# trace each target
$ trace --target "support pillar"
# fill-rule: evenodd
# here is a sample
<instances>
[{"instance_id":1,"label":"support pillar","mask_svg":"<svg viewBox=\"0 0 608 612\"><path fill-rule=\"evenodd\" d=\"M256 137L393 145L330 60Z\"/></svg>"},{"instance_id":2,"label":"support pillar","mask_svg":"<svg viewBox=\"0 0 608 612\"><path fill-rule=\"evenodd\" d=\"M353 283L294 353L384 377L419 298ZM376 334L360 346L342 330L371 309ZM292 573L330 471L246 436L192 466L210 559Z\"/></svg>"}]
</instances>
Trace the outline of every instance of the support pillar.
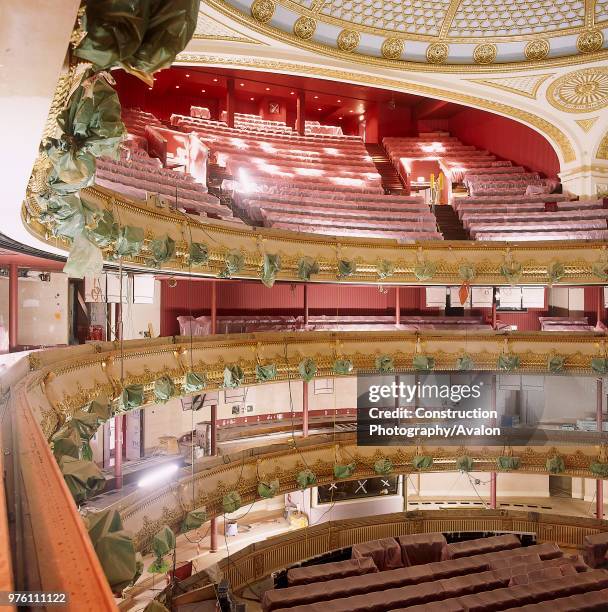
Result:
<instances>
[{"instance_id":1,"label":"support pillar","mask_svg":"<svg viewBox=\"0 0 608 612\"><path fill-rule=\"evenodd\" d=\"M9 352L14 352L18 346L18 284L18 267L16 263L11 263L9 267Z\"/></svg>"},{"instance_id":2,"label":"support pillar","mask_svg":"<svg viewBox=\"0 0 608 612\"><path fill-rule=\"evenodd\" d=\"M368 105L365 114L365 142L367 143L376 144L380 142L379 135L379 109L377 103L372 103Z\"/></svg>"},{"instance_id":3,"label":"support pillar","mask_svg":"<svg viewBox=\"0 0 608 612\"><path fill-rule=\"evenodd\" d=\"M603 297L603 287L599 286L601 287L597 287L597 292L596 315L596 323L598 327L602 323Z\"/></svg>"},{"instance_id":4,"label":"support pillar","mask_svg":"<svg viewBox=\"0 0 608 612\"><path fill-rule=\"evenodd\" d=\"M303 303L304 311L304 326L307 327L309 322L309 314L308 293L308 283L304 284L303 299L304 305Z\"/></svg>"},{"instance_id":5,"label":"support pillar","mask_svg":"<svg viewBox=\"0 0 608 612\"><path fill-rule=\"evenodd\" d=\"M226 123L229 128L234 128L235 97L235 83L233 78L229 78L227 81L226 106Z\"/></svg>"},{"instance_id":6,"label":"support pillar","mask_svg":"<svg viewBox=\"0 0 608 612\"><path fill-rule=\"evenodd\" d=\"M217 333L217 281L213 279L211 290L211 334L213 335Z\"/></svg>"},{"instance_id":7,"label":"support pillar","mask_svg":"<svg viewBox=\"0 0 608 612\"><path fill-rule=\"evenodd\" d=\"M400 313L401 315L400 306L400 287L396 287L395 290L395 325L398 327L400 324Z\"/></svg>"},{"instance_id":8,"label":"support pillar","mask_svg":"<svg viewBox=\"0 0 608 612\"><path fill-rule=\"evenodd\" d=\"M497 509L497 476L496 472L491 472L490 491L490 509Z\"/></svg>"},{"instance_id":9,"label":"support pillar","mask_svg":"<svg viewBox=\"0 0 608 612\"><path fill-rule=\"evenodd\" d=\"M123 485L122 458L123 454L123 423L124 415L121 414L114 417L115 421L114 435L115 439L114 450L115 455L114 470L114 475L115 489L121 489Z\"/></svg>"},{"instance_id":10,"label":"support pillar","mask_svg":"<svg viewBox=\"0 0 608 612\"><path fill-rule=\"evenodd\" d=\"M495 291L493 288L492 305L492 328L495 330L497 326L497 321L496 300Z\"/></svg>"},{"instance_id":11,"label":"support pillar","mask_svg":"<svg viewBox=\"0 0 608 612\"><path fill-rule=\"evenodd\" d=\"M217 405L211 405L210 409L211 423L211 430L210 451L212 456L217 456ZM210 520L210 552L218 552L217 535L217 522L215 517Z\"/></svg>"},{"instance_id":12,"label":"support pillar","mask_svg":"<svg viewBox=\"0 0 608 612\"><path fill-rule=\"evenodd\" d=\"M309 394L308 383L307 381L303 381L303 405L302 416L303 420L302 427L302 433L303 437L308 437L309 433L309 413L308 398Z\"/></svg>"},{"instance_id":13,"label":"support pillar","mask_svg":"<svg viewBox=\"0 0 608 612\"><path fill-rule=\"evenodd\" d=\"M305 123L306 119L305 106L305 91L298 91L297 99L296 116L296 127L298 135L305 135Z\"/></svg>"},{"instance_id":14,"label":"support pillar","mask_svg":"<svg viewBox=\"0 0 608 612\"><path fill-rule=\"evenodd\" d=\"M596 415L597 431L601 437L603 430L603 380L599 377L596 382ZM604 516L603 479L596 479L596 518L602 520Z\"/></svg>"},{"instance_id":15,"label":"support pillar","mask_svg":"<svg viewBox=\"0 0 608 612\"><path fill-rule=\"evenodd\" d=\"M497 505L497 472L491 472L490 489L490 509L496 509ZM495 412L497 405L497 380L496 375L492 375L491 396L491 410ZM492 418L490 421L490 427L496 427L496 419Z\"/></svg>"}]
</instances>

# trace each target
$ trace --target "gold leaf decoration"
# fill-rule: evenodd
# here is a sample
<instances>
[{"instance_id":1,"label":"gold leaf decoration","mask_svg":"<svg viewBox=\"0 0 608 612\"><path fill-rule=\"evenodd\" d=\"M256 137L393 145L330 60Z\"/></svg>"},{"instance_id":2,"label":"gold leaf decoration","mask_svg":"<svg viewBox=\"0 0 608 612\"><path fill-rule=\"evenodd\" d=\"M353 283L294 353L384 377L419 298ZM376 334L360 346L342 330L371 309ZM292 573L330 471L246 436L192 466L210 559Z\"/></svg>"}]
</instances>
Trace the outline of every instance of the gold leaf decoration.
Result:
<instances>
[{"instance_id":1,"label":"gold leaf decoration","mask_svg":"<svg viewBox=\"0 0 608 612\"><path fill-rule=\"evenodd\" d=\"M271 0L255 0L251 7L251 13L254 19L259 22L265 24L269 22L272 18L274 14L275 8L275 3Z\"/></svg>"},{"instance_id":2,"label":"gold leaf decoration","mask_svg":"<svg viewBox=\"0 0 608 612\"><path fill-rule=\"evenodd\" d=\"M497 49L496 45L488 43L484 43L476 46L473 53L473 59L476 64L489 64L493 63L496 58L497 54Z\"/></svg>"},{"instance_id":3,"label":"gold leaf decoration","mask_svg":"<svg viewBox=\"0 0 608 612\"><path fill-rule=\"evenodd\" d=\"M594 30L585 32L579 35L577 39L577 48L582 53L591 53L599 51L602 48L604 40L603 32L600 30Z\"/></svg>"},{"instance_id":4,"label":"gold leaf decoration","mask_svg":"<svg viewBox=\"0 0 608 612\"><path fill-rule=\"evenodd\" d=\"M548 41L544 39L538 39L529 42L524 49L524 53L527 59L531 61L538 61L546 58L548 54L550 49L550 45Z\"/></svg>"},{"instance_id":5,"label":"gold leaf decoration","mask_svg":"<svg viewBox=\"0 0 608 612\"><path fill-rule=\"evenodd\" d=\"M400 59L404 49L404 40L397 38L388 38L383 41L381 49L382 56L387 59L391 59L395 60Z\"/></svg>"},{"instance_id":6,"label":"gold leaf decoration","mask_svg":"<svg viewBox=\"0 0 608 612\"><path fill-rule=\"evenodd\" d=\"M434 64L443 64L447 59L449 51L448 45L444 43L432 43L427 49L426 53L426 57L428 62Z\"/></svg>"},{"instance_id":7,"label":"gold leaf decoration","mask_svg":"<svg viewBox=\"0 0 608 612\"><path fill-rule=\"evenodd\" d=\"M349 52L354 51L358 47L360 40L360 35L357 31L353 30L344 29L339 33L337 40L337 45L340 50Z\"/></svg>"},{"instance_id":8,"label":"gold leaf decoration","mask_svg":"<svg viewBox=\"0 0 608 612\"><path fill-rule=\"evenodd\" d=\"M301 39L306 40L310 39L313 35L316 29L316 22L313 18L305 16L300 16L295 22L293 27L293 31L295 35Z\"/></svg>"}]
</instances>

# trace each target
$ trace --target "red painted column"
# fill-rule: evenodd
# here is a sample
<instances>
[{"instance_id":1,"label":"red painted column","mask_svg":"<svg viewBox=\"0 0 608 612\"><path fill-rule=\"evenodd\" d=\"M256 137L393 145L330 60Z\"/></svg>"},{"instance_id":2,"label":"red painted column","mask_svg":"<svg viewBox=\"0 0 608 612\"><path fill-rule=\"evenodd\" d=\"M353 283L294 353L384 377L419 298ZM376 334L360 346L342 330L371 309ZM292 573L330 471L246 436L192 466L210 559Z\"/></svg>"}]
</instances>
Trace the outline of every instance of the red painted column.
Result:
<instances>
[{"instance_id":1,"label":"red painted column","mask_svg":"<svg viewBox=\"0 0 608 612\"><path fill-rule=\"evenodd\" d=\"M211 290L211 334L213 335L217 333L217 281L213 279Z\"/></svg>"},{"instance_id":2,"label":"red painted column","mask_svg":"<svg viewBox=\"0 0 608 612\"><path fill-rule=\"evenodd\" d=\"M18 267L16 263L11 263L9 267L9 352L12 352L16 350L18 346L18 282Z\"/></svg>"},{"instance_id":3,"label":"red painted column","mask_svg":"<svg viewBox=\"0 0 608 612\"><path fill-rule=\"evenodd\" d=\"M302 427L303 437L307 437L309 433L309 420L308 391L308 382L303 381L303 420Z\"/></svg>"},{"instance_id":4,"label":"red painted column","mask_svg":"<svg viewBox=\"0 0 608 612\"><path fill-rule=\"evenodd\" d=\"M296 114L296 127L298 135L305 135L305 122L306 118L305 107L305 91L298 91L297 99Z\"/></svg>"},{"instance_id":5,"label":"red painted column","mask_svg":"<svg viewBox=\"0 0 608 612\"><path fill-rule=\"evenodd\" d=\"M234 91L235 89L235 84L234 79L230 78L227 81L226 106L226 112L227 116L226 121L228 127L233 128L234 126L235 99Z\"/></svg>"},{"instance_id":6,"label":"red painted column","mask_svg":"<svg viewBox=\"0 0 608 612\"><path fill-rule=\"evenodd\" d=\"M121 414L114 417L115 429L114 428L115 444L115 462L114 467L115 485L115 489L121 489L123 485L122 463L123 447L123 423L124 415Z\"/></svg>"},{"instance_id":7,"label":"red painted column","mask_svg":"<svg viewBox=\"0 0 608 612\"><path fill-rule=\"evenodd\" d=\"M596 382L596 417L597 429L600 434L603 430L603 382L601 378L598 378ZM602 520L604 516L603 479L596 479L596 518Z\"/></svg>"},{"instance_id":8,"label":"red painted column","mask_svg":"<svg viewBox=\"0 0 608 612\"><path fill-rule=\"evenodd\" d=\"M210 449L212 457L217 455L217 405L211 405L211 432ZM210 552L217 552L218 548L217 539L217 523L216 518L212 518L210 522Z\"/></svg>"},{"instance_id":9,"label":"red painted column","mask_svg":"<svg viewBox=\"0 0 608 612\"><path fill-rule=\"evenodd\" d=\"M398 326L400 325L400 287L396 287L395 290L395 325Z\"/></svg>"},{"instance_id":10,"label":"red painted column","mask_svg":"<svg viewBox=\"0 0 608 612\"><path fill-rule=\"evenodd\" d=\"M597 287L597 295L596 314L597 324L599 325L602 321L603 298L603 287Z\"/></svg>"},{"instance_id":11,"label":"red painted column","mask_svg":"<svg viewBox=\"0 0 608 612\"><path fill-rule=\"evenodd\" d=\"M375 144L379 143L379 128L378 105L376 102L368 106L365 113L365 142Z\"/></svg>"},{"instance_id":12,"label":"red painted column","mask_svg":"<svg viewBox=\"0 0 608 612\"><path fill-rule=\"evenodd\" d=\"M497 318L496 303L496 299L495 295L493 295L492 302L492 328L495 330L497 326Z\"/></svg>"},{"instance_id":13,"label":"red painted column","mask_svg":"<svg viewBox=\"0 0 608 612\"><path fill-rule=\"evenodd\" d=\"M496 509L497 505L497 472L491 472L490 489L490 509ZM491 410L496 412L497 400L497 384L496 375L492 375L491 398ZM496 419L492 418L489 425L492 427L496 426Z\"/></svg>"},{"instance_id":14,"label":"red painted column","mask_svg":"<svg viewBox=\"0 0 608 612\"><path fill-rule=\"evenodd\" d=\"M304 323L305 327L308 326L309 320L309 315L308 292L308 283L304 284L303 298L304 304Z\"/></svg>"}]
</instances>

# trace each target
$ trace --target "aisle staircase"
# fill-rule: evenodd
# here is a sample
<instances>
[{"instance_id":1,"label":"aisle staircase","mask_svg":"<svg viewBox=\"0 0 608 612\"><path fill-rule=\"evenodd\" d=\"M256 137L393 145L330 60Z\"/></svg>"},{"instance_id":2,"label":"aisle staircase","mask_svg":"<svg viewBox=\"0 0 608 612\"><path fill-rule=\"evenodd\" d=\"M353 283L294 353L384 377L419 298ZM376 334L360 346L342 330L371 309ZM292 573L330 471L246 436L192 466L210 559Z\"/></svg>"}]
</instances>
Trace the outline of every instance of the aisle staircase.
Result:
<instances>
[{"instance_id":1,"label":"aisle staircase","mask_svg":"<svg viewBox=\"0 0 608 612\"><path fill-rule=\"evenodd\" d=\"M434 212L439 230L442 234L445 240L469 240L468 232L465 230L460 219L454 209L449 205L439 205L435 207Z\"/></svg>"},{"instance_id":2,"label":"aisle staircase","mask_svg":"<svg viewBox=\"0 0 608 612\"><path fill-rule=\"evenodd\" d=\"M385 150L381 144L370 144L365 145L366 149L370 156L377 170L381 177L382 186L386 194L399 195L407 195L405 188L395 168L388 157Z\"/></svg>"}]
</instances>

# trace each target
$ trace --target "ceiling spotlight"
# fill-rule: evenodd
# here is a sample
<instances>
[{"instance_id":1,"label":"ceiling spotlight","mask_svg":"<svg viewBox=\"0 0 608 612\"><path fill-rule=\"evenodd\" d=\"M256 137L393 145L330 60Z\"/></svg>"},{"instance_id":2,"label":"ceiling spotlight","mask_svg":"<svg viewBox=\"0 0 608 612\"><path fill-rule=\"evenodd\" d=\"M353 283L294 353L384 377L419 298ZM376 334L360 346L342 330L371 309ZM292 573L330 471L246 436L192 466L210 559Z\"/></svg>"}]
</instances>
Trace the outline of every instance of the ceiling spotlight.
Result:
<instances>
[{"instance_id":1,"label":"ceiling spotlight","mask_svg":"<svg viewBox=\"0 0 608 612\"><path fill-rule=\"evenodd\" d=\"M204 89L201 90L202 93L206 93L206 90Z\"/></svg>"},{"instance_id":2,"label":"ceiling spotlight","mask_svg":"<svg viewBox=\"0 0 608 612\"><path fill-rule=\"evenodd\" d=\"M188 74L184 75L188 78L190 77L190 74Z\"/></svg>"},{"instance_id":3,"label":"ceiling spotlight","mask_svg":"<svg viewBox=\"0 0 608 612\"><path fill-rule=\"evenodd\" d=\"M349 113L353 113L354 112L351 108L351 110L349 110Z\"/></svg>"},{"instance_id":4,"label":"ceiling spotlight","mask_svg":"<svg viewBox=\"0 0 608 612\"><path fill-rule=\"evenodd\" d=\"M240 86L243 87L246 85L244 83L240 83Z\"/></svg>"},{"instance_id":5,"label":"ceiling spotlight","mask_svg":"<svg viewBox=\"0 0 608 612\"><path fill-rule=\"evenodd\" d=\"M343 102L339 99L336 101L339 103Z\"/></svg>"},{"instance_id":6,"label":"ceiling spotlight","mask_svg":"<svg viewBox=\"0 0 608 612\"><path fill-rule=\"evenodd\" d=\"M291 90L290 95L295 95L295 93L296 92L292 91Z\"/></svg>"},{"instance_id":7,"label":"ceiling spotlight","mask_svg":"<svg viewBox=\"0 0 608 612\"><path fill-rule=\"evenodd\" d=\"M178 85L176 85L175 88L178 89L181 87Z\"/></svg>"},{"instance_id":8,"label":"ceiling spotlight","mask_svg":"<svg viewBox=\"0 0 608 612\"><path fill-rule=\"evenodd\" d=\"M341 116L337 118L340 120L341 120L344 118Z\"/></svg>"},{"instance_id":9,"label":"ceiling spotlight","mask_svg":"<svg viewBox=\"0 0 608 612\"><path fill-rule=\"evenodd\" d=\"M318 108L318 111L322 111L322 108Z\"/></svg>"},{"instance_id":10,"label":"ceiling spotlight","mask_svg":"<svg viewBox=\"0 0 608 612\"><path fill-rule=\"evenodd\" d=\"M251 97L250 100L253 101L254 101L254 97Z\"/></svg>"},{"instance_id":11,"label":"ceiling spotlight","mask_svg":"<svg viewBox=\"0 0 608 612\"><path fill-rule=\"evenodd\" d=\"M366 118L365 117L362 113L360 116L359 114L359 120L362 121Z\"/></svg>"},{"instance_id":12,"label":"ceiling spotlight","mask_svg":"<svg viewBox=\"0 0 608 612\"><path fill-rule=\"evenodd\" d=\"M270 91L270 88L268 87L264 88L267 90L265 91Z\"/></svg>"},{"instance_id":13,"label":"ceiling spotlight","mask_svg":"<svg viewBox=\"0 0 608 612\"><path fill-rule=\"evenodd\" d=\"M148 91L149 89L151 92L152 88L153 87L148 87Z\"/></svg>"},{"instance_id":14,"label":"ceiling spotlight","mask_svg":"<svg viewBox=\"0 0 608 612\"><path fill-rule=\"evenodd\" d=\"M318 99L318 96L316 95L315 94L314 99Z\"/></svg>"},{"instance_id":15,"label":"ceiling spotlight","mask_svg":"<svg viewBox=\"0 0 608 612\"><path fill-rule=\"evenodd\" d=\"M214 82L218 82L218 78L214 78L213 81Z\"/></svg>"},{"instance_id":16,"label":"ceiling spotlight","mask_svg":"<svg viewBox=\"0 0 608 612\"><path fill-rule=\"evenodd\" d=\"M153 80L155 81L158 79L155 77L153 77Z\"/></svg>"}]
</instances>

